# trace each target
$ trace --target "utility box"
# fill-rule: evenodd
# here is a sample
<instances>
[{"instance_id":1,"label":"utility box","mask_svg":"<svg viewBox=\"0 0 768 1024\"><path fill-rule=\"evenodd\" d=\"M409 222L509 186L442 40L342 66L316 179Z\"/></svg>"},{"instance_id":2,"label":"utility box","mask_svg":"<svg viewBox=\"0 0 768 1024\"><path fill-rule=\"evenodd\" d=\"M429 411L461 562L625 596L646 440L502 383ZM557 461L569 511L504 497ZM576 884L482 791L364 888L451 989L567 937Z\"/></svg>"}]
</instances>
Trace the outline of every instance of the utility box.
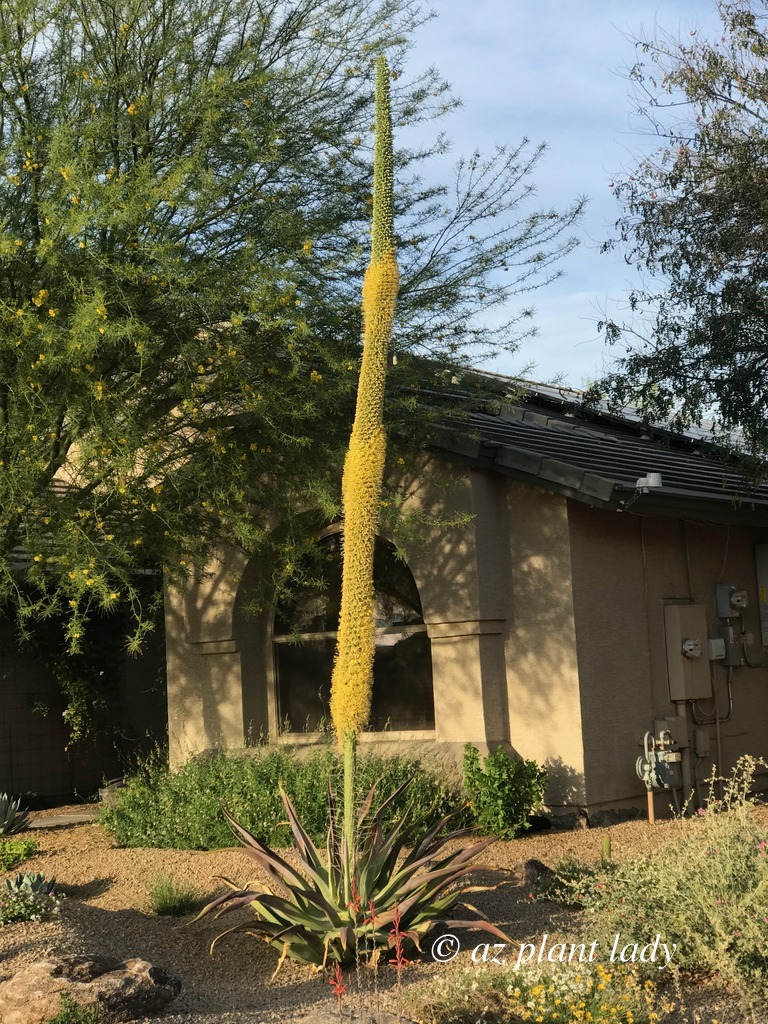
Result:
<instances>
[{"instance_id":1,"label":"utility box","mask_svg":"<svg viewBox=\"0 0 768 1024\"><path fill-rule=\"evenodd\" d=\"M670 698L673 702L709 698L712 694L707 638L706 610L702 605L667 605L664 609L668 673Z\"/></svg>"},{"instance_id":2,"label":"utility box","mask_svg":"<svg viewBox=\"0 0 768 1024\"><path fill-rule=\"evenodd\" d=\"M759 611L761 630L762 647L768 647L768 544L757 544L755 548Z\"/></svg>"}]
</instances>

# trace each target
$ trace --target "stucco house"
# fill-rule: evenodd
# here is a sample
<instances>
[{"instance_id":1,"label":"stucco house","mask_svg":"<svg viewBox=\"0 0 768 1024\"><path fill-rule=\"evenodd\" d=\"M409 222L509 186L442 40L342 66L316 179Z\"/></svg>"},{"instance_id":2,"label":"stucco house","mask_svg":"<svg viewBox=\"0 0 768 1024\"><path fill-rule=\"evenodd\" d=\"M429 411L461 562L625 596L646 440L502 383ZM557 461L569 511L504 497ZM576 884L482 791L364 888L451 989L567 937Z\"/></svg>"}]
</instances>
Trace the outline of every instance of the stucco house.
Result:
<instances>
[{"instance_id":1,"label":"stucco house","mask_svg":"<svg viewBox=\"0 0 768 1024\"><path fill-rule=\"evenodd\" d=\"M705 437L681 437L582 405L577 394L562 389L494 382L495 401L445 427L416 474L404 482L410 507L443 518L467 516L464 528L435 528L418 542L382 536L377 551L377 653L371 743L434 745L458 757L467 740L484 750L500 744L549 768L548 806L554 813L577 810L592 816L606 809L646 808L646 790L635 769L645 735L668 731L680 756L685 785L700 785L714 762L727 771L742 753L768 756L768 486L753 486L726 460L714 457ZM169 741L173 764L210 748L240 749L261 735L300 745L315 742L325 721L339 589L339 526L323 532L325 590L310 589L253 616L245 611L260 575L272 569L224 551L198 579L166 593L166 625ZM406 560L395 557L395 541Z\"/></svg>"}]
</instances>

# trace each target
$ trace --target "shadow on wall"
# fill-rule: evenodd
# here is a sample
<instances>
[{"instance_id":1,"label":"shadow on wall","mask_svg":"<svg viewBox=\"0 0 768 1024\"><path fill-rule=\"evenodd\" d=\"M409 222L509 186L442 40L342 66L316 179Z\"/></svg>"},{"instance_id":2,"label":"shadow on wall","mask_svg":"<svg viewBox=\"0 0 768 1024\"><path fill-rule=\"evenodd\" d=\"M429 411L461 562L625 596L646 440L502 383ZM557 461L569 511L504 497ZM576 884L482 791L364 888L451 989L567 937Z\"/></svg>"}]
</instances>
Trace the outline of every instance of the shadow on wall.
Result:
<instances>
[{"instance_id":1,"label":"shadow on wall","mask_svg":"<svg viewBox=\"0 0 768 1024\"><path fill-rule=\"evenodd\" d=\"M548 774L548 783L545 801L551 809L565 806L572 809L581 805L584 791L584 773L576 770L558 757L551 757L546 760L544 764Z\"/></svg>"},{"instance_id":2,"label":"shadow on wall","mask_svg":"<svg viewBox=\"0 0 768 1024\"><path fill-rule=\"evenodd\" d=\"M583 756L571 588L567 515L564 500L496 474L470 469L460 463L421 454L390 476L378 533L401 549L417 585L431 638L436 702L446 741L461 750L465 741L509 745L526 758L562 766L555 776L551 798L558 803L583 804ZM271 567L254 560L242 567L235 556L223 562L196 592L178 596L167 607L167 627L177 653L169 656L172 714L190 737L192 750L219 745L239 732L238 747L264 733L274 734L278 717L271 669L270 607L247 615L250 596L264 592L263 581L271 579ZM396 522L391 510L402 503L405 514Z\"/></svg>"},{"instance_id":3,"label":"shadow on wall","mask_svg":"<svg viewBox=\"0 0 768 1024\"><path fill-rule=\"evenodd\" d=\"M446 644L441 656L446 675L435 679L436 691L467 740L482 735L488 744L506 744L523 757L551 767L550 802L577 807L585 803L584 754L572 586L571 553L567 506L565 499L498 474L468 468L460 463L425 459L397 482L425 524L429 517L433 524L404 537L403 546L418 586L427 623L479 623L480 636L443 641L433 628L433 654L438 644ZM475 664L461 663L470 655Z\"/></svg>"}]
</instances>

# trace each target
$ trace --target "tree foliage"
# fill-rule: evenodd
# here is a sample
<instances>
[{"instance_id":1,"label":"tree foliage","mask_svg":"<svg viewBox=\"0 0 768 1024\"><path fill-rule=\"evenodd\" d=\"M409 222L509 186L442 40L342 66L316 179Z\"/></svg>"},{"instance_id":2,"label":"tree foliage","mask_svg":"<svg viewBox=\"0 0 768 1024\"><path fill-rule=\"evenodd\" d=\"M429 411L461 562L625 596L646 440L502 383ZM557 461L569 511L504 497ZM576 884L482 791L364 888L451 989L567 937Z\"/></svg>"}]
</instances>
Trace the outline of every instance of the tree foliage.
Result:
<instances>
[{"instance_id":1,"label":"tree foliage","mask_svg":"<svg viewBox=\"0 0 768 1024\"><path fill-rule=\"evenodd\" d=\"M298 561L298 512L326 518L338 513L339 473L353 407L360 351L359 282L366 259L372 156L372 69L377 53L387 51L394 69L393 112L397 124L426 123L454 105L446 86L432 70L409 82L399 77L409 38L422 19L417 4L401 0L7 0L0 7L0 600L17 607L22 622L63 615L70 649L76 649L89 616L122 605L135 617L134 646L149 624L135 573L153 568L183 575L221 540L254 552L279 543L286 570ZM415 357L428 354L439 368L516 338L483 330L480 313L548 276L551 262L576 244L566 233L581 209L533 212L524 205L539 152L526 145L463 163L455 192L421 183L419 165L444 142L396 154L403 287L395 347L403 356L392 375L394 427L412 435ZM495 274L510 267L510 284L500 287Z\"/></svg>"},{"instance_id":2,"label":"tree foliage","mask_svg":"<svg viewBox=\"0 0 768 1024\"><path fill-rule=\"evenodd\" d=\"M619 226L628 260L652 276L652 286L639 289L631 296L632 309L648 314L652 327L633 338L616 323L607 323L609 340L630 339L620 370L607 382L615 399L638 402L650 418L673 418L678 426L713 416L727 430L737 429L752 452L764 452L768 446L768 173L768 3L747 0L718 4L722 30L713 41L701 37L697 30L684 39L665 37L638 42L639 60L630 73L639 88L640 105L662 145L617 183L616 190L624 210Z\"/></svg>"}]
</instances>

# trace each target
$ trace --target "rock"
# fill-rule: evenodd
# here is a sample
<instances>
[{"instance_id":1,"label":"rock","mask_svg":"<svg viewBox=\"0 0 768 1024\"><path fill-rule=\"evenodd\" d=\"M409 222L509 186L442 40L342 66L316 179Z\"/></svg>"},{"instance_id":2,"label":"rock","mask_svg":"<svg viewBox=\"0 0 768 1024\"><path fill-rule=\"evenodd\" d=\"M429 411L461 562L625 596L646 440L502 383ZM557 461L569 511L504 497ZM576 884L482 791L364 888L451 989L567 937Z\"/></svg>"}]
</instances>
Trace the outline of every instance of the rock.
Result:
<instances>
[{"instance_id":1,"label":"rock","mask_svg":"<svg viewBox=\"0 0 768 1024\"><path fill-rule=\"evenodd\" d=\"M529 859L516 865L512 870L512 881L514 885L529 887L535 883L541 876L553 875L553 871L541 861L534 859Z\"/></svg>"},{"instance_id":2,"label":"rock","mask_svg":"<svg viewBox=\"0 0 768 1024\"><path fill-rule=\"evenodd\" d=\"M118 961L95 954L81 954L39 961L20 971L8 981L0 985L0 1021L4 1024L42 1024L55 1016L61 1008L61 995L66 992L78 1005L98 1010L105 1021L130 1020L158 1013L181 992L181 981L179 977L142 959Z\"/></svg>"},{"instance_id":3,"label":"rock","mask_svg":"<svg viewBox=\"0 0 768 1024\"><path fill-rule=\"evenodd\" d=\"M608 809L590 814L589 819L589 828L601 827L605 827L632 820L639 820L643 815L643 811L639 808L628 808Z\"/></svg>"}]
</instances>

